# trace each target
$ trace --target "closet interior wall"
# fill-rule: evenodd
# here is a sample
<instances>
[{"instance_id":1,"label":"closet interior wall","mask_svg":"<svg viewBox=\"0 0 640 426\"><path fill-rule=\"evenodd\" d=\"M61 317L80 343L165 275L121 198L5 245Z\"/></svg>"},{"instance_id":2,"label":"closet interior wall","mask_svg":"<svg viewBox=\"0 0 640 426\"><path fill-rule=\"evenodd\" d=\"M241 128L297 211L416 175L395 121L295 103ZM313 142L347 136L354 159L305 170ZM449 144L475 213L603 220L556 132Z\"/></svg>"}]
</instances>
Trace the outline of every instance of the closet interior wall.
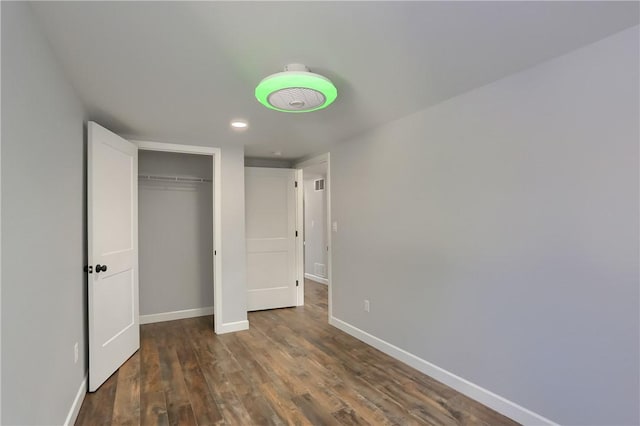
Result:
<instances>
[{"instance_id":1,"label":"closet interior wall","mask_svg":"<svg viewBox=\"0 0 640 426\"><path fill-rule=\"evenodd\" d=\"M140 150L139 155L139 261L140 316L153 315L194 309L213 308L213 239L212 156Z\"/></svg>"}]
</instances>

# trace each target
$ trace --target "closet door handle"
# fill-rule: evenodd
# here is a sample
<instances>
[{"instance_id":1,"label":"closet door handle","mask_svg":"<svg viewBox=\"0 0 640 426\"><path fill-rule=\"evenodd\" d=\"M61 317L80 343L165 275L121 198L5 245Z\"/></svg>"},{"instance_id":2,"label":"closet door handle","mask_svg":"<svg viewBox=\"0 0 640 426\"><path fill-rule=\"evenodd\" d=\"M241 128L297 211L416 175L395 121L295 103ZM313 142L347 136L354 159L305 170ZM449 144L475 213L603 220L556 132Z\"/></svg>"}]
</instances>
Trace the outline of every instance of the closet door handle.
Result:
<instances>
[{"instance_id":1,"label":"closet door handle","mask_svg":"<svg viewBox=\"0 0 640 426\"><path fill-rule=\"evenodd\" d=\"M108 266L104 265L97 264L95 268L96 273L102 272L106 272L107 271L107 267Z\"/></svg>"}]
</instances>

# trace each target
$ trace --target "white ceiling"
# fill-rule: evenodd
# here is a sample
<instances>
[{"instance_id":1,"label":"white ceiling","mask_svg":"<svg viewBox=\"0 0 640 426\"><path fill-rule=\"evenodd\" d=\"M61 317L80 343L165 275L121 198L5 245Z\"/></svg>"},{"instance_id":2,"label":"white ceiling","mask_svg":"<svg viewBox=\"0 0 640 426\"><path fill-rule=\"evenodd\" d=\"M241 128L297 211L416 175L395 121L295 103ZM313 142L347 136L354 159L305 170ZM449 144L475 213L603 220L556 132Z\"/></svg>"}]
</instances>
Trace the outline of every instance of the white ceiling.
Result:
<instances>
[{"instance_id":1,"label":"white ceiling","mask_svg":"<svg viewBox=\"0 0 640 426\"><path fill-rule=\"evenodd\" d=\"M638 23L639 2L265 2L34 2L33 8L60 61L93 119L121 134L132 138L193 143L207 141L244 144L247 157L271 157L274 150L289 159L326 151L331 144L340 142L375 126L403 116L590 43ZM299 62L330 78L338 88L338 100L325 110L303 114L287 114L265 109L252 95L257 82L293 62ZM229 129L229 121L238 116L249 120L250 129L238 134Z\"/></svg>"}]
</instances>

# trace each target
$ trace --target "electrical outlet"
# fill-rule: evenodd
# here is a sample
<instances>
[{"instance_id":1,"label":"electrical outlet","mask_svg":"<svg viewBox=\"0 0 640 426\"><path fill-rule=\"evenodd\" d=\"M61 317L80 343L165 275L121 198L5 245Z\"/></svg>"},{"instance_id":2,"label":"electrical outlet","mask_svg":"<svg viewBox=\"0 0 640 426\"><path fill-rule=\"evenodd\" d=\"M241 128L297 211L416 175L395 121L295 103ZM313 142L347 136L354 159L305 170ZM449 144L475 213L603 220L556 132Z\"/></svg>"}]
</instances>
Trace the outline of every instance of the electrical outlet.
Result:
<instances>
[{"instance_id":1,"label":"electrical outlet","mask_svg":"<svg viewBox=\"0 0 640 426\"><path fill-rule=\"evenodd\" d=\"M368 300L364 300L364 311L366 312L370 312L370 301Z\"/></svg>"},{"instance_id":2,"label":"electrical outlet","mask_svg":"<svg viewBox=\"0 0 640 426\"><path fill-rule=\"evenodd\" d=\"M334 221L332 225L332 230L337 233L338 229L338 222L336 221Z\"/></svg>"},{"instance_id":3,"label":"electrical outlet","mask_svg":"<svg viewBox=\"0 0 640 426\"><path fill-rule=\"evenodd\" d=\"M79 351L78 342L76 342L74 346L74 363L77 363L78 361L79 355Z\"/></svg>"}]
</instances>

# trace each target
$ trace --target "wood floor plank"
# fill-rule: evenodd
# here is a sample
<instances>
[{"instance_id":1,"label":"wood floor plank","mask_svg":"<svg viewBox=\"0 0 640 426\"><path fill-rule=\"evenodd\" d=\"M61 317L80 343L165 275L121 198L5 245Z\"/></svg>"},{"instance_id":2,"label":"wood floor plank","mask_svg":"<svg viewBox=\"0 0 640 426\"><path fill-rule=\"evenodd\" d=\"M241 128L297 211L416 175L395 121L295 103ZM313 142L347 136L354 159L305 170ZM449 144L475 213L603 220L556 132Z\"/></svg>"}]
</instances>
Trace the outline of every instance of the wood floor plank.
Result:
<instances>
[{"instance_id":1,"label":"wood floor plank","mask_svg":"<svg viewBox=\"0 0 640 426\"><path fill-rule=\"evenodd\" d=\"M210 393L216 402L223 417L228 424L250 424L252 420L250 416L227 376L224 370L214 363L201 363L201 368ZM227 374L233 374L233 371Z\"/></svg>"},{"instance_id":2,"label":"wood floor plank","mask_svg":"<svg viewBox=\"0 0 640 426\"><path fill-rule=\"evenodd\" d=\"M159 346L159 352L161 364L161 373L167 408L170 424L189 424L188 421L192 421L195 425L195 419L189 398L189 396L184 377L175 348L169 345Z\"/></svg>"},{"instance_id":3,"label":"wood floor plank","mask_svg":"<svg viewBox=\"0 0 640 426\"><path fill-rule=\"evenodd\" d=\"M344 408L340 410L333 413L333 415L338 422L342 425L368 425L371 424L362 417L356 413L353 409L349 408Z\"/></svg>"},{"instance_id":4,"label":"wood floor plank","mask_svg":"<svg viewBox=\"0 0 640 426\"><path fill-rule=\"evenodd\" d=\"M158 392L146 393L142 393L140 397L140 405L142 408L141 413L140 424L152 426L152 425L165 426L169 426L169 421L164 392L160 391Z\"/></svg>"},{"instance_id":5,"label":"wood floor plank","mask_svg":"<svg viewBox=\"0 0 640 426\"><path fill-rule=\"evenodd\" d=\"M300 411L291 399L292 395L283 387L273 383L265 383L261 385L262 393L273 409L284 422L285 424L294 425L313 425Z\"/></svg>"},{"instance_id":6,"label":"wood floor plank","mask_svg":"<svg viewBox=\"0 0 640 426\"><path fill-rule=\"evenodd\" d=\"M259 425L449 425L510 426L517 424L505 417L328 324L327 319L327 287L307 280L305 284L305 306L249 313L250 330L215 336L211 316L144 325L141 329L141 349L96 392L85 397L76 425L210 425L219 424L248 426Z\"/></svg>"},{"instance_id":7,"label":"wood floor plank","mask_svg":"<svg viewBox=\"0 0 640 426\"><path fill-rule=\"evenodd\" d=\"M264 396L260 395L258 396L254 394L246 396L243 402L252 419L251 424L258 425L283 425L287 423L278 415L276 411Z\"/></svg>"},{"instance_id":8,"label":"wood floor plank","mask_svg":"<svg viewBox=\"0 0 640 426\"><path fill-rule=\"evenodd\" d=\"M332 424L335 420L331 414L331 413L324 410L320 406L309 393L308 393L292 398L292 400L310 422L315 425L323 425Z\"/></svg>"},{"instance_id":9,"label":"wood floor plank","mask_svg":"<svg viewBox=\"0 0 640 426\"><path fill-rule=\"evenodd\" d=\"M169 420L171 426L193 426L197 424L192 408L190 404L188 404L179 406L175 405L171 406L169 413Z\"/></svg>"},{"instance_id":10,"label":"wood floor plank","mask_svg":"<svg viewBox=\"0 0 640 426\"><path fill-rule=\"evenodd\" d=\"M117 383L116 393L113 406L113 419L111 423L121 425L136 425L140 424L140 357L138 351L122 365L119 371Z\"/></svg>"},{"instance_id":11,"label":"wood floor plank","mask_svg":"<svg viewBox=\"0 0 640 426\"><path fill-rule=\"evenodd\" d=\"M224 363L219 362L221 358L219 353L217 357L208 342L215 340L216 336L211 334L212 325L211 321L207 321L211 317L200 317L206 321L199 321L197 328L191 328L187 330L194 352L208 390L218 407L220 413L225 421L229 424L236 424L240 425L251 424L251 418L226 375L240 370L237 368L228 368L235 363L228 362ZM224 351L222 357L231 357L229 353Z\"/></svg>"},{"instance_id":12,"label":"wood floor plank","mask_svg":"<svg viewBox=\"0 0 640 426\"><path fill-rule=\"evenodd\" d=\"M77 425L93 424L94 425L109 425L112 423L113 411L113 406L117 387L118 371L111 375L100 388L98 392L89 393L86 395L75 423Z\"/></svg>"},{"instance_id":13,"label":"wood floor plank","mask_svg":"<svg viewBox=\"0 0 640 426\"><path fill-rule=\"evenodd\" d=\"M226 346L233 357L241 367L241 371L248 377L248 380L256 386L269 380L268 375L264 367L257 362L252 352L240 339L237 334L245 333L243 331L236 333L231 333L221 336L221 342Z\"/></svg>"},{"instance_id":14,"label":"wood floor plank","mask_svg":"<svg viewBox=\"0 0 640 426\"><path fill-rule=\"evenodd\" d=\"M206 381L190 345L186 345L175 350L182 368L185 383L193 413L197 423L200 425L210 425L222 423L223 418L217 405L213 397L210 392Z\"/></svg>"},{"instance_id":15,"label":"wood floor plank","mask_svg":"<svg viewBox=\"0 0 640 426\"><path fill-rule=\"evenodd\" d=\"M156 393L162 391L162 384L160 372L160 360L156 342L154 338L154 331L157 324L150 324L150 327L143 327L141 330L141 342L140 355L141 359L140 363L141 379L140 389L143 394L148 393Z\"/></svg>"}]
</instances>

